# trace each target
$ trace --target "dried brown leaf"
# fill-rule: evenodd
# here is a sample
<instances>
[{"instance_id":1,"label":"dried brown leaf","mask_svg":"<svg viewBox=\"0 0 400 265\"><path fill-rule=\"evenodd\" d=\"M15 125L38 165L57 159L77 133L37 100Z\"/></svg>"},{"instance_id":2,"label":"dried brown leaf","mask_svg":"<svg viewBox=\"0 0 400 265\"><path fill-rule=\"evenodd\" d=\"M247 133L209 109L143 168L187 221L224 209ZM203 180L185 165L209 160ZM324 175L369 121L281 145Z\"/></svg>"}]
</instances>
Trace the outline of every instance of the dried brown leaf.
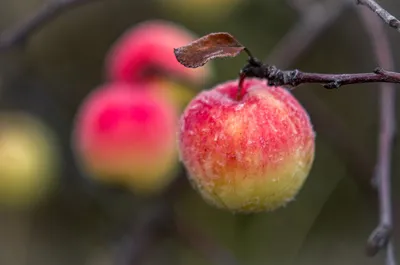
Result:
<instances>
[{"instance_id":1,"label":"dried brown leaf","mask_svg":"<svg viewBox=\"0 0 400 265\"><path fill-rule=\"evenodd\" d=\"M187 45L178 48L174 48L174 53L178 62L179 62L186 67L191 68L196 68L204 65L210 60L217 58L230 57L235 57L246 48L236 40L233 36L228 33L222 32L219 33L212 33L202 37L194 41Z\"/></svg>"}]
</instances>

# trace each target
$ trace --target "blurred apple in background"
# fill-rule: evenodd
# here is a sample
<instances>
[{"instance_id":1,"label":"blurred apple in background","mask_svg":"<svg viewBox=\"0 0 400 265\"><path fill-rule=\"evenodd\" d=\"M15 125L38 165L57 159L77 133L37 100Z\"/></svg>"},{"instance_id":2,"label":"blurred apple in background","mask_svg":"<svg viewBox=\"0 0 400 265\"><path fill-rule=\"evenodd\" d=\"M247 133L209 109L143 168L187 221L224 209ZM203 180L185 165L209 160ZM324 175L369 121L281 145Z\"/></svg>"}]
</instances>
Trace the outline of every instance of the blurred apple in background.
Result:
<instances>
[{"instance_id":1,"label":"blurred apple in background","mask_svg":"<svg viewBox=\"0 0 400 265\"><path fill-rule=\"evenodd\" d=\"M147 86L153 87L153 92L161 97L165 98L169 100L177 107L181 113L187 105L199 92L195 89L194 89L188 84L160 77L161 78L155 78L147 83L146 87Z\"/></svg>"},{"instance_id":2,"label":"blurred apple in background","mask_svg":"<svg viewBox=\"0 0 400 265\"><path fill-rule=\"evenodd\" d=\"M157 0L157 4L161 10L171 13L174 17L179 16L190 19L204 19L204 22L210 22L216 19L220 20L227 16L243 1L241 0Z\"/></svg>"},{"instance_id":3,"label":"blurred apple in background","mask_svg":"<svg viewBox=\"0 0 400 265\"><path fill-rule=\"evenodd\" d=\"M197 38L194 34L183 27L170 21L156 20L150 20L139 23L126 31L114 44L110 49L106 59L106 75L111 80L116 80L132 82L142 81L159 74L164 74L173 76L177 78L182 78L196 84L201 84L209 79L210 71L210 66L195 69L188 69L177 62L172 49L189 43Z\"/></svg>"},{"instance_id":4,"label":"blurred apple in background","mask_svg":"<svg viewBox=\"0 0 400 265\"><path fill-rule=\"evenodd\" d=\"M86 172L94 179L104 183L127 187L138 194L144 195L157 193L170 183L174 177L178 162L176 139L176 129L178 118L178 110L173 104L158 94L152 92L157 90L149 85L135 85L122 82L105 84L95 89L82 103L81 107L76 115L76 119L72 142L77 161Z\"/></svg>"},{"instance_id":5,"label":"blurred apple in background","mask_svg":"<svg viewBox=\"0 0 400 265\"><path fill-rule=\"evenodd\" d=\"M188 100L188 96L192 97L205 84L210 81L212 74L212 63L197 69L190 69L183 66L176 60L173 49L187 44L198 38L191 32L179 25L168 21L158 20L150 20L138 24L125 32L115 43L110 49L105 60L105 69L107 79L111 81L123 81L133 83L150 83L152 82L165 84L152 86L164 89L166 88L171 91L164 95L169 96L179 104L186 104Z\"/></svg>"},{"instance_id":6,"label":"blurred apple in background","mask_svg":"<svg viewBox=\"0 0 400 265\"><path fill-rule=\"evenodd\" d=\"M57 182L60 159L57 141L54 134L48 127L35 117L27 113L21 112L2 112L0 115L0 205L7 207L24 207L33 206L44 199L49 193Z\"/></svg>"}]
</instances>

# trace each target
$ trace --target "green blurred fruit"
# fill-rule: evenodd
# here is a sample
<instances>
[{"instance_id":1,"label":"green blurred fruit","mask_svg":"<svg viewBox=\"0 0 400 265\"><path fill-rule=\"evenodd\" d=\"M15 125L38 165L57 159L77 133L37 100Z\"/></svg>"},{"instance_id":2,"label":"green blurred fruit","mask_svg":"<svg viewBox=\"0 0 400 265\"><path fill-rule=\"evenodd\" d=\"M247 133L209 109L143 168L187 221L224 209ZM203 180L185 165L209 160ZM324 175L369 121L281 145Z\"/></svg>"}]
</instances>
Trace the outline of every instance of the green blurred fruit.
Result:
<instances>
[{"instance_id":1,"label":"green blurred fruit","mask_svg":"<svg viewBox=\"0 0 400 265\"><path fill-rule=\"evenodd\" d=\"M46 197L54 186L59 167L59 156L53 132L37 119L29 114L21 112L2 112L0 116L0 205L8 207L26 207L34 205Z\"/></svg>"}]
</instances>

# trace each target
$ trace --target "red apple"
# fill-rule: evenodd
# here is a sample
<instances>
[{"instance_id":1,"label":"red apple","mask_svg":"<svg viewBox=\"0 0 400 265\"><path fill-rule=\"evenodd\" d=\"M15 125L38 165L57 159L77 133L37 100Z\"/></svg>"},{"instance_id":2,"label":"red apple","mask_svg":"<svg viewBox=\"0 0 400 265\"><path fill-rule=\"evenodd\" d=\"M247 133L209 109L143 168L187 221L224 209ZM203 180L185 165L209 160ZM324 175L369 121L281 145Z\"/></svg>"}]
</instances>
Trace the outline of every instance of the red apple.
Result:
<instances>
[{"instance_id":1,"label":"red apple","mask_svg":"<svg viewBox=\"0 0 400 265\"><path fill-rule=\"evenodd\" d=\"M53 132L41 121L28 113L12 111L14 112L2 112L0 116L0 205L3 207L8 207L20 209L30 207L44 201L57 183L60 159L57 139Z\"/></svg>"},{"instance_id":2,"label":"red apple","mask_svg":"<svg viewBox=\"0 0 400 265\"><path fill-rule=\"evenodd\" d=\"M106 74L109 80L125 81L130 82L138 82L145 81L154 76L164 75L179 79L183 79L193 84L197 85L202 84L210 78L210 66L194 69L189 69L183 66L176 60L173 49L187 44L196 39L195 35L182 27L171 22L160 20L150 20L141 23L126 31L115 43L111 48L106 57Z\"/></svg>"},{"instance_id":3,"label":"red apple","mask_svg":"<svg viewBox=\"0 0 400 265\"><path fill-rule=\"evenodd\" d=\"M265 81L256 79L247 79L244 83L241 97L237 100L238 88L238 80L233 80L219 85L208 91L204 91L191 101L182 115L179 133L179 148L181 159L188 171L190 180L205 200L216 207L240 213L248 213L274 210L285 205L294 198L303 185L313 164L315 135L308 114L291 93L284 88L267 86Z\"/></svg>"},{"instance_id":4,"label":"red apple","mask_svg":"<svg viewBox=\"0 0 400 265\"><path fill-rule=\"evenodd\" d=\"M73 139L73 146L78 160L84 170L92 177L105 183L110 183L127 186L139 194L152 194L161 190L171 181L174 176L173 172L177 164L176 129L178 117L177 110L170 102L152 92L154 88L140 87L125 83L119 82L102 85L91 93L84 101L77 114Z\"/></svg>"}]
</instances>

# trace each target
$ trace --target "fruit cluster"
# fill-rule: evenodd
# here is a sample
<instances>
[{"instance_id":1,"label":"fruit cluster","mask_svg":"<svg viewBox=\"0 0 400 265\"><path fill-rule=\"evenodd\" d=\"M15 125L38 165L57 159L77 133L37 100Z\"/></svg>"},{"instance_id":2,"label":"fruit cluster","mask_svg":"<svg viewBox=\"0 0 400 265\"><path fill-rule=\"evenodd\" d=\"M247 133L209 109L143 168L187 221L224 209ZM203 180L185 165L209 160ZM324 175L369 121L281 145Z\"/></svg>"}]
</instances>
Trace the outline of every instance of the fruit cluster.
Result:
<instances>
[{"instance_id":1,"label":"fruit cluster","mask_svg":"<svg viewBox=\"0 0 400 265\"><path fill-rule=\"evenodd\" d=\"M183 67L174 56L174 49L194 41L194 36L176 25L162 21L149 21L136 26L123 35L111 49L106 58L106 69L107 83L98 87L86 98L77 114L73 139L73 144L79 163L90 175L103 182L128 186L138 194L154 194L161 190L175 177L174 171L180 159L186 168L192 185L208 203L233 212L249 213L275 210L293 199L304 184L313 164L315 135L307 112L290 92L284 88L268 86L265 81L257 79L245 79L238 98L239 84L238 80L229 81L195 95L183 96L185 88L177 90L176 80L184 80L183 84L198 85L211 77L209 65L195 69Z\"/></svg>"},{"instance_id":2,"label":"fruit cluster","mask_svg":"<svg viewBox=\"0 0 400 265\"><path fill-rule=\"evenodd\" d=\"M178 157L176 145L176 132L179 115L181 110L195 94L186 84L194 88L199 86L210 77L210 68L204 68L193 71L184 67L177 62L174 56L173 48L194 40L195 36L183 28L170 22L159 20L151 20L139 24L130 29L119 38L110 49L105 59L105 71L106 81L91 92L83 102L76 115L72 140L72 145L78 162L83 171L95 179L104 183L126 187L138 194L153 194L162 190L175 176L174 172L178 164Z\"/></svg>"}]
</instances>

